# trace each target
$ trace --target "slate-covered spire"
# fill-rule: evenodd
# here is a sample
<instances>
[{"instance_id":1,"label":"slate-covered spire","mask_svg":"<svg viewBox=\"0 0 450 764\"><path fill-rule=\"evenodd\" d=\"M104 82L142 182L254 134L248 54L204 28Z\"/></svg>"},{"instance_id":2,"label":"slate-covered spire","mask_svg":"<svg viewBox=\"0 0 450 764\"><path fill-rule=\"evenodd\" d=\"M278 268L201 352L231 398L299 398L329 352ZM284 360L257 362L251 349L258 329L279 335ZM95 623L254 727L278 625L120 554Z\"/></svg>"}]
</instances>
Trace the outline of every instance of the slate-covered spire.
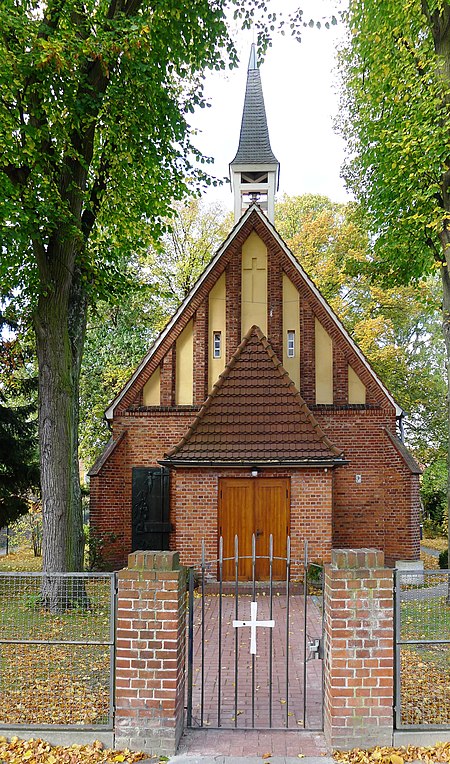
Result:
<instances>
[{"instance_id":1,"label":"slate-covered spire","mask_svg":"<svg viewBox=\"0 0 450 764\"><path fill-rule=\"evenodd\" d=\"M260 74L257 62L255 43L251 47L247 77L247 81L240 135L238 150L235 157L230 165L234 194L235 220L237 221L245 210L255 200L266 213L272 222L274 218L274 204L275 192L278 182L279 164L271 148Z\"/></svg>"}]
</instances>

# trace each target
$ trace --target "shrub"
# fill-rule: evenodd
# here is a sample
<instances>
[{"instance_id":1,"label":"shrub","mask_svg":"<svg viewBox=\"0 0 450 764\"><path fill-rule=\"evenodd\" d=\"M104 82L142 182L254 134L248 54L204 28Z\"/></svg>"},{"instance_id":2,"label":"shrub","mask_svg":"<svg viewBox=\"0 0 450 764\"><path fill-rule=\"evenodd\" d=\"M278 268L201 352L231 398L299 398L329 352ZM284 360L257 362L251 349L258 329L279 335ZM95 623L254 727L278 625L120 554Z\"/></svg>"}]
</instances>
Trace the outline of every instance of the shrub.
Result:
<instances>
[{"instance_id":1,"label":"shrub","mask_svg":"<svg viewBox=\"0 0 450 764\"><path fill-rule=\"evenodd\" d=\"M442 551L439 556L439 565L440 569L448 570L448 549L447 549L443 551Z\"/></svg>"}]
</instances>

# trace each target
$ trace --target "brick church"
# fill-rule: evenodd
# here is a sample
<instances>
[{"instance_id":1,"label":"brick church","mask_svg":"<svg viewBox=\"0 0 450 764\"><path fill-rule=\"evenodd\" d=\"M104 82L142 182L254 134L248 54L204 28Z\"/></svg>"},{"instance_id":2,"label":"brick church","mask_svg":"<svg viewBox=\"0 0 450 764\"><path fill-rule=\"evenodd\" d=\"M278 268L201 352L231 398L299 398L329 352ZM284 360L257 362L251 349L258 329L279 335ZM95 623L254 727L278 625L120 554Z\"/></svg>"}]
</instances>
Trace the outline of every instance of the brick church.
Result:
<instances>
[{"instance_id":1,"label":"brick church","mask_svg":"<svg viewBox=\"0 0 450 764\"><path fill-rule=\"evenodd\" d=\"M224 557L233 557L236 534L239 539L240 554L249 554L254 533L258 555L266 555L271 534L276 555L285 556L287 534L291 537L292 558L302 559L304 539L308 540L310 559L328 562L333 547L373 547L383 550L389 563L419 559L419 468L396 433L402 411L274 227L274 204L280 166L270 146L260 75L253 45L250 59L238 152L230 165L236 224L191 291L105 413L113 435L90 473L92 531L104 541L103 555L106 566L123 566L132 549L177 549L184 564L199 564L202 538L209 558L217 557L219 536L223 538ZM261 560L256 575L263 580L267 573ZM244 579L250 574L243 565L240 574Z\"/></svg>"}]
</instances>

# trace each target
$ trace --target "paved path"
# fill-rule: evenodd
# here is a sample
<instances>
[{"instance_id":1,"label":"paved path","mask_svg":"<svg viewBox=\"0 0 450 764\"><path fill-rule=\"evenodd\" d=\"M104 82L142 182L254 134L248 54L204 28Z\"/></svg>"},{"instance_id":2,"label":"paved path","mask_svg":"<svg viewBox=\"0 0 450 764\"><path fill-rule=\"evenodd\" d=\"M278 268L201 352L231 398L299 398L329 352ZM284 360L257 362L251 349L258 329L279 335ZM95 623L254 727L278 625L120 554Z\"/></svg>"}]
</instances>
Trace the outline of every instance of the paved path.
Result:
<instances>
[{"instance_id":1,"label":"paved path","mask_svg":"<svg viewBox=\"0 0 450 764\"><path fill-rule=\"evenodd\" d=\"M422 544L421 547L421 551L433 557L438 558L439 558L440 552L440 551L430 547L428 547Z\"/></svg>"},{"instance_id":2,"label":"paved path","mask_svg":"<svg viewBox=\"0 0 450 764\"><path fill-rule=\"evenodd\" d=\"M435 586L416 589L403 590L401 593L401 601L425 601L436 598L445 596L448 591L448 583L444 582Z\"/></svg>"},{"instance_id":3,"label":"paved path","mask_svg":"<svg viewBox=\"0 0 450 764\"><path fill-rule=\"evenodd\" d=\"M297 757L275 755L265 759L259 757L249 756L245 757L239 756L202 756L178 755L169 759L168 764L265 764L295 764L299 764L300 759ZM335 760L330 757L306 757L302 759L302 764L336 764ZM151 764L154 764L154 760L150 760Z\"/></svg>"},{"instance_id":4,"label":"paved path","mask_svg":"<svg viewBox=\"0 0 450 764\"><path fill-rule=\"evenodd\" d=\"M291 757L299 763L299 753L306 757L319 757L332 753L327 747L323 733L315 733L304 731L220 730L187 730L182 737L177 756L174 761L181 761L182 757L191 762L193 757L208 757L208 761L215 756L221 761L222 757L226 757L227 762L236 758L245 763L253 761L253 757L258 757L260 764L264 755L269 753L276 757Z\"/></svg>"}]
</instances>

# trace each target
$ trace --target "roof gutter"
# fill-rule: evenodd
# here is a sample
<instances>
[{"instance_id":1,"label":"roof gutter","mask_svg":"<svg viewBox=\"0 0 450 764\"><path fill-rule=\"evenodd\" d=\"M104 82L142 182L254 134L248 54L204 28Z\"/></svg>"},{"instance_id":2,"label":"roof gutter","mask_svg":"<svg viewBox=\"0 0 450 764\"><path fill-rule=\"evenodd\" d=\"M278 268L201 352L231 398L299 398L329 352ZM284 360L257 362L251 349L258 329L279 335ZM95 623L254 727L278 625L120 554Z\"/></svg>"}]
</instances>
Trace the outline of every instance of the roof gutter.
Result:
<instances>
[{"instance_id":1,"label":"roof gutter","mask_svg":"<svg viewBox=\"0 0 450 764\"><path fill-rule=\"evenodd\" d=\"M262 461L258 460L226 461L216 461L212 460L204 461L186 461L166 459L158 460L158 464L166 467L175 468L228 468L232 469L239 468L257 469L284 468L328 467L332 468L349 464L349 460L338 458L334 459L306 460L296 460L288 461L284 460Z\"/></svg>"}]
</instances>

